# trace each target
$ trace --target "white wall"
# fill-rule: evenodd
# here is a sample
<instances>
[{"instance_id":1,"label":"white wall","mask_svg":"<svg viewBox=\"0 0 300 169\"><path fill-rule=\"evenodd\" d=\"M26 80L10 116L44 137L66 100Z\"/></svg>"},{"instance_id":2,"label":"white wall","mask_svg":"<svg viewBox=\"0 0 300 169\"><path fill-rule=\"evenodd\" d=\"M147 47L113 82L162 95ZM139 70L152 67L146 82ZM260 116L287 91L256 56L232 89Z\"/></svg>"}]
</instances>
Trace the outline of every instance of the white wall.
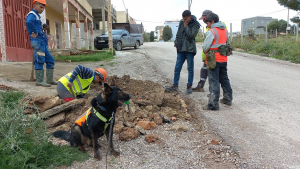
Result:
<instances>
[{"instance_id":1,"label":"white wall","mask_svg":"<svg viewBox=\"0 0 300 169\"><path fill-rule=\"evenodd\" d=\"M173 36L172 37L170 41L175 41L177 32L178 30L179 22L174 22L170 23L165 23L165 26L167 26L171 27Z\"/></svg>"}]
</instances>

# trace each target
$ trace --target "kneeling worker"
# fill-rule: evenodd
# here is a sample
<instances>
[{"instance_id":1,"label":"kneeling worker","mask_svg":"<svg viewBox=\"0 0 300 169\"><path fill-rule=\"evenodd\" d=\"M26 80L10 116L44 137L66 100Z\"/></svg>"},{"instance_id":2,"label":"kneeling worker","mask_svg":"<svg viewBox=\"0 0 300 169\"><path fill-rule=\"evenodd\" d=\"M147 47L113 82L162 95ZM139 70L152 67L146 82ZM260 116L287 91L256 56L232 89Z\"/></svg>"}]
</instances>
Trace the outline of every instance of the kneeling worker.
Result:
<instances>
[{"instance_id":1,"label":"kneeling worker","mask_svg":"<svg viewBox=\"0 0 300 169\"><path fill-rule=\"evenodd\" d=\"M84 98L85 93L86 94L89 90L92 82L101 84L102 85L105 80L107 76L107 72L104 68L99 68L94 71L92 69L85 67L81 65L78 65L73 72L71 72L65 75L59 79L57 87L57 91L60 98L60 99L64 99L67 103L68 102L75 99L74 94L77 99Z\"/></svg>"}]
</instances>

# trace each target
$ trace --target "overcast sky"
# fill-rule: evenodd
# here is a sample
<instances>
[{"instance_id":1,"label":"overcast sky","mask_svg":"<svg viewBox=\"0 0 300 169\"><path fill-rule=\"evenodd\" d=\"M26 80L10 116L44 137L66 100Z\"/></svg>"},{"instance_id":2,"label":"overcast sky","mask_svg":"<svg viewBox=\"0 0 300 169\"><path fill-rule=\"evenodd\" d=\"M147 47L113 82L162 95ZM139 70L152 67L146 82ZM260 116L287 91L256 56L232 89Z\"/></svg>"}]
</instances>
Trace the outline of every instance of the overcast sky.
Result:
<instances>
[{"instance_id":1,"label":"overcast sky","mask_svg":"<svg viewBox=\"0 0 300 169\"><path fill-rule=\"evenodd\" d=\"M219 15L220 20L226 23L229 29L230 22L233 24L233 31L240 31L241 27L241 19L248 18L258 16L269 16L278 19L282 19L287 20L288 9L278 4L277 0L192 0L191 13L199 19L204 9L209 9ZM140 20L143 21L143 24L147 32L154 31L156 26L164 25L165 20L182 19L182 12L188 8L188 0L124 0L125 5L128 10L129 15L133 18L137 20L137 23L140 23ZM125 11L123 0L112 0L112 3L115 7L117 11ZM298 13L293 10L290 10L290 19ZM200 22L202 26L206 24ZM150 21L152 22L145 22Z\"/></svg>"}]
</instances>

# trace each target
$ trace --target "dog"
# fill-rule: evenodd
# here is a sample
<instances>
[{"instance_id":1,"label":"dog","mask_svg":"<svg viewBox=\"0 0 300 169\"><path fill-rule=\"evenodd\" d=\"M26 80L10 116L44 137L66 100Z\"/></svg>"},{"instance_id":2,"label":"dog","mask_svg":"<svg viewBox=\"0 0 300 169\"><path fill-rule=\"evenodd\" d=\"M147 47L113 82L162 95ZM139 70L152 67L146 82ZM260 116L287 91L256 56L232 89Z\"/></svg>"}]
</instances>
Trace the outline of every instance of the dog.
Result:
<instances>
[{"instance_id":1,"label":"dog","mask_svg":"<svg viewBox=\"0 0 300 169\"><path fill-rule=\"evenodd\" d=\"M83 145L84 144L92 145L94 153L94 158L101 161L101 157L98 148L98 143L97 139L105 134L109 142L110 139L110 148L109 146L110 153L116 157L120 155L120 153L114 149L112 140L113 136L113 129L115 122L115 117L110 121L112 117L113 112L115 112L119 106L119 101L129 101L131 97L129 94L125 93L119 88L115 86L110 86L106 83L104 83L104 91L96 97L92 99L91 104L93 106L84 113L75 121L75 125L71 129L71 133L62 130L53 132L53 136L57 138L63 139L69 142L72 147L79 147L80 152L85 152ZM109 123L112 123L111 137L109 139L109 134L110 130ZM104 121L107 120L107 122Z\"/></svg>"}]
</instances>

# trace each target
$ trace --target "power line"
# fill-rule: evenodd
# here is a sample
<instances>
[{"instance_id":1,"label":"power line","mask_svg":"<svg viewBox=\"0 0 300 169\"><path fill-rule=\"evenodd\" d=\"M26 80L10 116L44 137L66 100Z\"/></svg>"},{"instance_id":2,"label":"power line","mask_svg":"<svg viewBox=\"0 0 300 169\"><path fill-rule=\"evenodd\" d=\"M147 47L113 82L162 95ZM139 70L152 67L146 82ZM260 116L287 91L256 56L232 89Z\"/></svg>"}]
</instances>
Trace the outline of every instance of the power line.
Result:
<instances>
[{"instance_id":1,"label":"power line","mask_svg":"<svg viewBox=\"0 0 300 169\"><path fill-rule=\"evenodd\" d=\"M124 4L125 11L128 11L125 9L127 9L125 5L125 4L124 0L122 0L123 2L123 6Z\"/></svg>"},{"instance_id":2,"label":"power line","mask_svg":"<svg viewBox=\"0 0 300 169\"><path fill-rule=\"evenodd\" d=\"M271 14L283 11L287 10L288 9L284 9L282 10L281 10L269 13L260 15L256 15L259 16L267 15ZM240 20L246 19L244 18L242 19L238 19L226 21L228 22Z\"/></svg>"}]
</instances>

